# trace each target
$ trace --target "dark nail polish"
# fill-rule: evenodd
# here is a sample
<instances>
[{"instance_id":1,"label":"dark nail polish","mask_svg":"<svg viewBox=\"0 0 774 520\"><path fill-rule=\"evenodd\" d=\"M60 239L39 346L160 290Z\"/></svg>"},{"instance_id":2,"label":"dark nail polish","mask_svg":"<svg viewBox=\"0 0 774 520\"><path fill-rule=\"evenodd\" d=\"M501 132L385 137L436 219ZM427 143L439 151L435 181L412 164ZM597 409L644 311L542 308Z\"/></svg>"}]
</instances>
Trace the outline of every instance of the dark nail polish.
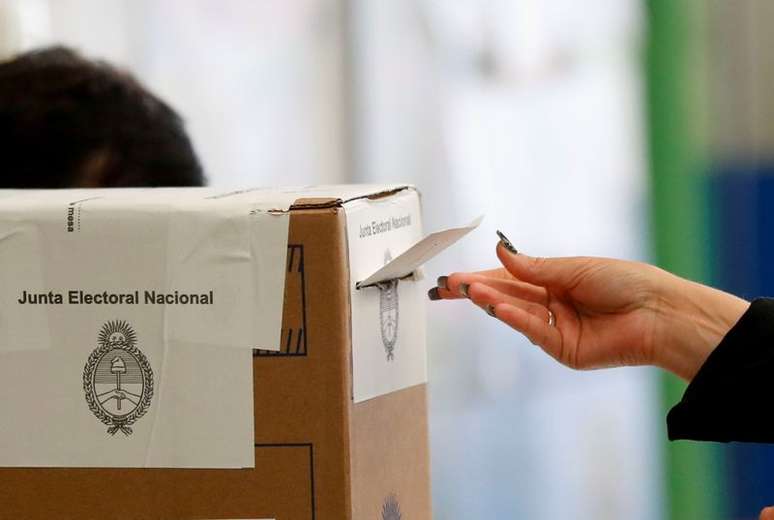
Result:
<instances>
[{"instance_id":1,"label":"dark nail polish","mask_svg":"<svg viewBox=\"0 0 774 520\"><path fill-rule=\"evenodd\" d=\"M448 277L446 276L439 276L437 280L437 286L440 288L447 289L448 291Z\"/></svg>"},{"instance_id":2,"label":"dark nail polish","mask_svg":"<svg viewBox=\"0 0 774 520\"><path fill-rule=\"evenodd\" d=\"M438 290L440 288L436 287L432 287L428 292L428 298L433 301L442 299L441 298L441 297Z\"/></svg>"},{"instance_id":3,"label":"dark nail polish","mask_svg":"<svg viewBox=\"0 0 774 520\"><path fill-rule=\"evenodd\" d=\"M468 289L469 291L469 284L468 284L463 283L459 285L459 289L461 294L466 297L469 298Z\"/></svg>"},{"instance_id":4,"label":"dark nail polish","mask_svg":"<svg viewBox=\"0 0 774 520\"><path fill-rule=\"evenodd\" d=\"M510 241L501 231L497 230L496 232L500 240L500 243L510 252L514 254L518 254L518 251L513 245Z\"/></svg>"},{"instance_id":5,"label":"dark nail polish","mask_svg":"<svg viewBox=\"0 0 774 520\"><path fill-rule=\"evenodd\" d=\"M488 314L493 317L496 317L495 309L494 305L488 304L485 309L487 313Z\"/></svg>"}]
</instances>

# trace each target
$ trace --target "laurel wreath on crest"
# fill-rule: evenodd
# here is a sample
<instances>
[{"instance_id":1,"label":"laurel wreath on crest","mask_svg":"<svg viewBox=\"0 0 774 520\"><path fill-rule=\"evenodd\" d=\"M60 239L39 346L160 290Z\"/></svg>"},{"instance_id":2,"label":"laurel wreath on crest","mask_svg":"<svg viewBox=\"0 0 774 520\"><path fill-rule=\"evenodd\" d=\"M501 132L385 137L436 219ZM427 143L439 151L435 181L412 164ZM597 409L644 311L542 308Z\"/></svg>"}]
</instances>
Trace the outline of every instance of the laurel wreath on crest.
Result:
<instances>
[{"instance_id":1,"label":"laurel wreath on crest","mask_svg":"<svg viewBox=\"0 0 774 520\"><path fill-rule=\"evenodd\" d=\"M394 358L394 352L397 339L397 329L392 337L387 336L385 320L385 313L389 310L385 307L388 299L391 300L392 308L395 312L396 326L397 328L397 323L399 307L398 292L398 285L399 281L397 279L379 283L376 285L380 291L380 328L381 336L385 351L387 355L387 360L391 362Z\"/></svg>"},{"instance_id":2,"label":"laurel wreath on crest","mask_svg":"<svg viewBox=\"0 0 774 520\"><path fill-rule=\"evenodd\" d=\"M85 366L83 374L83 386L87 403L91 412L103 423L110 426L107 431L110 435L115 435L119 430L127 436L132 434L132 429L129 427L145 414L150 406L153 393L153 374L152 369L145 355L134 345L136 338L130 326L125 322L109 322L103 328L98 339L100 346L91 353ZM106 353L114 348L118 348L131 354L137 360L144 375L143 382L143 395L137 407L127 416L118 419L107 413L101 408L97 400L92 382L93 375L99 361ZM127 343L119 346L107 342L108 333L105 333L111 329L125 330Z\"/></svg>"}]
</instances>

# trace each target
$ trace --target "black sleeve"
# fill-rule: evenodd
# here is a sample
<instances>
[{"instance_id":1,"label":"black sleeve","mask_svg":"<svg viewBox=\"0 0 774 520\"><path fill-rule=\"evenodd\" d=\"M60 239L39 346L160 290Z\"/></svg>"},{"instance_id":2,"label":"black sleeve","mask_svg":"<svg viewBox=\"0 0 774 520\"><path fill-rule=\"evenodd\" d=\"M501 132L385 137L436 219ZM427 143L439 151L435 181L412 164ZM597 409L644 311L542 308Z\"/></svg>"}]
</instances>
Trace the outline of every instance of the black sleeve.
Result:
<instances>
[{"instance_id":1,"label":"black sleeve","mask_svg":"<svg viewBox=\"0 0 774 520\"><path fill-rule=\"evenodd\" d=\"M774 443L774 352L774 299L763 298L753 301L749 308L710 355L686 390L681 402L672 408L667 417L669 440L686 439L727 442L732 441L763 442Z\"/></svg>"}]
</instances>

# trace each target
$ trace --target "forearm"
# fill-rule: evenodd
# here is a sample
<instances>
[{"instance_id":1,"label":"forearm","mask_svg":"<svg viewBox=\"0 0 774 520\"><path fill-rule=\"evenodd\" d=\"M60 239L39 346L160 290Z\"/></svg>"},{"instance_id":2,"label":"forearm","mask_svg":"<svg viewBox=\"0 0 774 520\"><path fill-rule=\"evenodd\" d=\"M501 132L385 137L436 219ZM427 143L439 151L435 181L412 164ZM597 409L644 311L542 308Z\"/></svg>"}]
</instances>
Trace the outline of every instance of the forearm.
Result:
<instances>
[{"instance_id":1,"label":"forearm","mask_svg":"<svg viewBox=\"0 0 774 520\"><path fill-rule=\"evenodd\" d=\"M749 302L728 293L665 273L658 292L660 296L657 311L654 355L656 364L690 382L710 354L749 307Z\"/></svg>"}]
</instances>

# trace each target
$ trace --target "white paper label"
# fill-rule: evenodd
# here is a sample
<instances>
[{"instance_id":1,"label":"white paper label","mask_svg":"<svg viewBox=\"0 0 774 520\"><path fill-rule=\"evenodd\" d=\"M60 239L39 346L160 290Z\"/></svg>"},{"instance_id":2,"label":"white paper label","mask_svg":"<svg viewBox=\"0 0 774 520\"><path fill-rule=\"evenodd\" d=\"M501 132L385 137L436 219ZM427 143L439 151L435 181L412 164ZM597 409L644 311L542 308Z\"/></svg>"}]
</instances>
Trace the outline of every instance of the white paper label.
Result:
<instances>
[{"instance_id":1,"label":"white paper label","mask_svg":"<svg viewBox=\"0 0 774 520\"><path fill-rule=\"evenodd\" d=\"M412 189L388 197L374 200L358 200L346 205L350 269L353 360L353 402L359 402L427 381L425 295L421 284L413 280L393 281L377 286L357 289L356 284L408 249L422 238L421 214L418 194Z\"/></svg>"},{"instance_id":2,"label":"white paper label","mask_svg":"<svg viewBox=\"0 0 774 520\"><path fill-rule=\"evenodd\" d=\"M0 403L0 466L139 467L240 468L254 466L252 348L279 349L289 215L250 211L251 206L172 192L123 198L98 195L63 201L71 192L40 192L3 198L0 204L0 386L5 396Z\"/></svg>"}]
</instances>

